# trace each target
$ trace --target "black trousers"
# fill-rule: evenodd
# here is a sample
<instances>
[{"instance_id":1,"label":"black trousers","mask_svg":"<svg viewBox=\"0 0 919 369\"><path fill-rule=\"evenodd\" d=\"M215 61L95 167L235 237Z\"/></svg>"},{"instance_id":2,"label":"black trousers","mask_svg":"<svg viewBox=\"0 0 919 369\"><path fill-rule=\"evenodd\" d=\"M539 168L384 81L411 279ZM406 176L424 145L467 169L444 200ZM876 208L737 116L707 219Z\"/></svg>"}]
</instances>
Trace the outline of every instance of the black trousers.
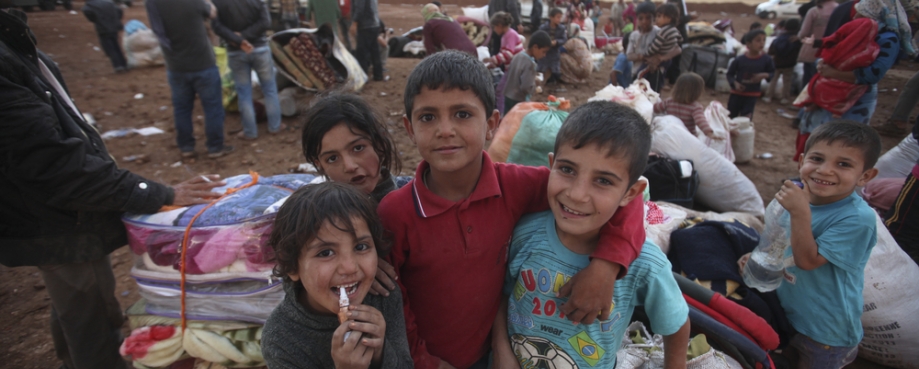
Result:
<instances>
[{"instance_id":1,"label":"black trousers","mask_svg":"<svg viewBox=\"0 0 919 369\"><path fill-rule=\"evenodd\" d=\"M919 265L919 184L911 172L908 176L893 207L891 207L885 217L885 224L893 237L904 251Z\"/></svg>"},{"instance_id":2,"label":"black trousers","mask_svg":"<svg viewBox=\"0 0 919 369\"><path fill-rule=\"evenodd\" d=\"M129 368L118 352L122 339L120 329L124 322L120 306L114 295L116 283L109 256L99 260L81 263L41 266L39 268L51 300L51 331L57 357L61 360L67 369L87 369L102 368L125 369Z\"/></svg>"},{"instance_id":3,"label":"black trousers","mask_svg":"<svg viewBox=\"0 0 919 369\"><path fill-rule=\"evenodd\" d=\"M104 51L111 61L113 68L118 69L122 69L127 67L127 62L118 41L118 33L106 33L104 34L98 34L101 47Z\"/></svg>"},{"instance_id":4,"label":"black trousers","mask_svg":"<svg viewBox=\"0 0 919 369\"><path fill-rule=\"evenodd\" d=\"M356 44L357 42L356 55L362 69L369 72L371 65L373 69L373 80L378 81L383 80L383 67L377 38L380 32L380 27L371 27L371 28L358 29Z\"/></svg>"}]
</instances>

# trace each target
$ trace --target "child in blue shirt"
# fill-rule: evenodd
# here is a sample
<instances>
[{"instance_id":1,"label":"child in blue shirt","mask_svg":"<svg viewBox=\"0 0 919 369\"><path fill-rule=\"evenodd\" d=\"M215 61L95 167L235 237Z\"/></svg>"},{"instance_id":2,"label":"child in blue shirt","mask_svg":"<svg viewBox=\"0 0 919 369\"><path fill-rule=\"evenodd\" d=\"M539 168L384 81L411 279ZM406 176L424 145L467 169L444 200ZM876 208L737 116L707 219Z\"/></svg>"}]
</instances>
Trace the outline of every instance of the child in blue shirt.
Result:
<instances>
[{"instance_id":1,"label":"child in blue shirt","mask_svg":"<svg viewBox=\"0 0 919 369\"><path fill-rule=\"evenodd\" d=\"M645 307L654 333L664 335L665 368L685 368L689 331L688 308L672 275L671 266L663 252L650 241L646 241L638 258L632 263L625 277L615 283L610 319L587 324L572 325L558 308L567 300L558 296L558 291L565 282L589 264L589 255L597 246L600 228L623 206L643 192L646 183L636 181L645 168L650 148L650 127L636 111L619 104L607 101L596 101L584 105L573 111L559 130L553 154L549 154L550 172L547 190L551 211L526 215L516 226L510 245L508 270L504 288L505 297L493 329L493 353L497 367L540 367L547 350L554 351L552 363L566 367L614 368L616 356L636 305Z\"/></svg>"},{"instance_id":2,"label":"child in blue shirt","mask_svg":"<svg viewBox=\"0 0 919 369\"><path fill-rule=\"evenodd\" d=\"M628 60L626 52L629 44L629 37L622 37L622 51L617 56L612 70L610 74L609 83L626 88L631 85L632 79L632 62Z\"/></svg>"},{"instance_id":3,"label":"child in blue shirt","mask_svg":"<svg viewBox=\"0 0 919 369\"><path fill-rule=\"evenodd\" d=\"M863 333L860 319L863 306L864 269L876 241L876 214L854 191L856 187L863 186L879 173L874 166L880 153L881 143L878 134L869 126L851 121L840 120L822 125L811 134L805 145L805 151L799 162L799 172L804 185L802 190L788 180L775 197L790 215L790 246L785 251L785 279L776 291L790 323L798 334L793 337L787 350L792 360L799 359L798 368L841 368L854 361ZM742 268L748 259L748 253L738 261Z\"/></svg>"}]
</instances>

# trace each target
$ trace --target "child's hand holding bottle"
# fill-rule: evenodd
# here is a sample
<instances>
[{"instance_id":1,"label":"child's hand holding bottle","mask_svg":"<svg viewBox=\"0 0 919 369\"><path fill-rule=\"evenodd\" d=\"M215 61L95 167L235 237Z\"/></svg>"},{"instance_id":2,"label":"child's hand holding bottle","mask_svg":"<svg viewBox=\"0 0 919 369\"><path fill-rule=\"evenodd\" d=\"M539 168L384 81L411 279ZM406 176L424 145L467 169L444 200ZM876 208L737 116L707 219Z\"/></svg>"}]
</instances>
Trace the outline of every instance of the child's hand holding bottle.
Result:
<instances>
[{"instance_id":1,"label":"child's hand holding bottle","mask_svg":"<svg viewBox=\"0 0 919 369\"><path fill-rule=\"evenodd\" d=\"M348 320L342 323L333 333L332 344L332 357L337 369L348 368L367 368L372 365L378 366L382 360L386 323L380 311L368 305L351 305L348 309Z\"/></svg>"}]
</instances>

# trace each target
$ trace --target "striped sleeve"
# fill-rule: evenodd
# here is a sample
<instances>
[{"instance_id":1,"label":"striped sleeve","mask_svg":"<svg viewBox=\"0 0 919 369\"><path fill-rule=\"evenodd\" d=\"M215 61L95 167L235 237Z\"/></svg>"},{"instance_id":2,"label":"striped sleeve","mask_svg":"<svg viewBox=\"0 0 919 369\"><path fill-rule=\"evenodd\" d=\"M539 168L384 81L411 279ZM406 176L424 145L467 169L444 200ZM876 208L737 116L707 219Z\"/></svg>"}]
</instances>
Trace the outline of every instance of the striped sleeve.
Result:
<instances>
[{"instance_id":1,"label":"striped sleeve","mask_svg":"<svg viewBox=\"0 0 919 369\"><path fill-rule=\"evenodd\" d=\"M699 103L697 102L692 105L692 114L694 122L696 127L704 132L710 131L710 127L708 122L704 114L704 107Z\"/></svg>"},{"instance_id":2,"label":"striped sleeve","mask_svg":"<svg viewBox=\"0 0 919 369\"><path fill-rule=\"evenodd\" d=\"M517 33L510 29L502 38L501 45L501 49L499 53L495 55L495 65L500 66L505 65L510 63L514 56L524 50L523 42L522 41Z\"/></svg>"},{"instance_id":3,"label":"striped sleeve","mask_svg":"<svg viewBox=\"0 0 919 369\"><path fill-rule=\"evenodd\" d=\"M647 53L647 56L660 55L667 53L675 46L679 43L682 38L676 28L668 25L659 32L653 41Z\"/></svg>"}]
</instances>

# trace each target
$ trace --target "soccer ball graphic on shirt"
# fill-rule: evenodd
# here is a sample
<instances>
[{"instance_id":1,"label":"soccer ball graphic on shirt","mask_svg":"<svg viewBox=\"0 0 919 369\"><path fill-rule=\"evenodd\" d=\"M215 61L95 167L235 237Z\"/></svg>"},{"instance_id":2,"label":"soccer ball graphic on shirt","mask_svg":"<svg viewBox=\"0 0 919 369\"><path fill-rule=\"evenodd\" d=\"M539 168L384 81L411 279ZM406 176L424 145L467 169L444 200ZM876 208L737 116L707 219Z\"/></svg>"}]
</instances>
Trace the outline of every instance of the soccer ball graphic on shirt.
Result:
<instances>
[{"instance_id":1,"label":"soccer ball graphic on shirt","mask_svg":"<svg viewBox=\"0 0 919 369\"><path fill-rule=\"evenodd\" d=\"M577 369L578 367L574 360L560 347L554 343L541 337L529 336L525 336L518 334L514 334L511 338L512 349L521 363L521 368L527 369L531 368L536 369Z\"/></svg>"}]
</instances>

